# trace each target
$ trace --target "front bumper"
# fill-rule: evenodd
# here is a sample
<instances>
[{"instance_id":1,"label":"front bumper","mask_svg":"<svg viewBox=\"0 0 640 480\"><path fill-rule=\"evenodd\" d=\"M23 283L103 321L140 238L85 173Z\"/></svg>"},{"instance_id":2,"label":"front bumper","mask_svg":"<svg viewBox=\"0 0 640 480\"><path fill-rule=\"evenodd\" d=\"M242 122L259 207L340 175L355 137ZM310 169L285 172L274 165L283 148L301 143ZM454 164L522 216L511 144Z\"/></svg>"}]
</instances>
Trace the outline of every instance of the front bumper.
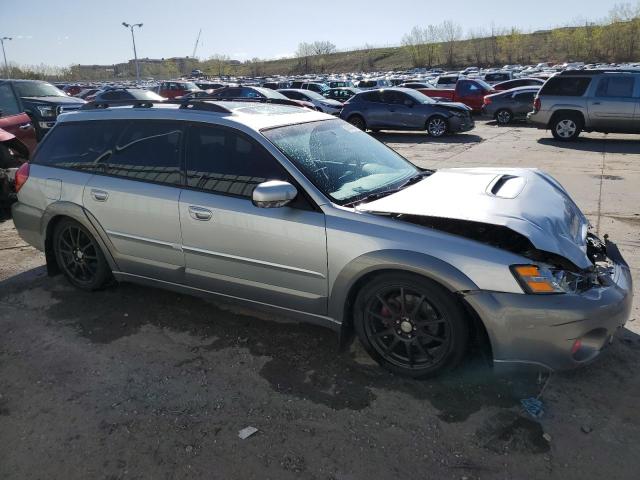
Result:
<instances>
[{"instance_id":1,"label":"front bumper","mask_svg":"<svg viewBox=\"0 0 640 480\"><path fill-rule=\"evenodd\" d=\"M614 335L628 320L632 304L632 280L629 268L621 257L614 264L609 285L593 288L580 294L540 295L517 294L482 291L469 292L464 298L480 317L486 327L491 343L495 367L526 365L542 367L551 370L562 370L574 368L594 360L612 340ZM580 340L578 349L575 340Z\"/></svg>"},{"instance_id":2,"label":"front bumper","mask_svg":"<svg viewBox=\"0 0 640 480\"><path fill-rule=\"evenodd\" d=\"M464 132L472 130L475 126L475 122L471 116L465 117L451 116L448 121L449 128L452 133L457 133Z\"/></svg>"}]
</instances>

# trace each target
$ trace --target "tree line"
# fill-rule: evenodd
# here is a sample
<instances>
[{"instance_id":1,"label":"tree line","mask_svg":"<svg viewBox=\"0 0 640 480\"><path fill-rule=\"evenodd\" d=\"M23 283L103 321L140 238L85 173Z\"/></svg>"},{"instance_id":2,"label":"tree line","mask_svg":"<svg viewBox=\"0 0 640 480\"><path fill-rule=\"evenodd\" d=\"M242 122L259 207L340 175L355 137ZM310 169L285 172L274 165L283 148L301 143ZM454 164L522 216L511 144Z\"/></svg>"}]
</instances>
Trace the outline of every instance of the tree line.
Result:
<instances>
[{"instance_id":1,"label":"tree line","mask_svg":"<svg viewBox=\"0 0 640 480\"><path fill-rule=\"evenodd\" d=\"M416 26L402 38L402 47L409 57L413 67L427 67L441 66L452 67L473 64L480 66L492 66L517 63L526 64L548 61L573 61L619 63L640 60L640 1L636 5L625 3L614 5L607 17L599 22L581 21L571 25L550 30L527 33L517 28L501 28L494 25L472 29L465 36L461 26L450 20L436 25Z\"/></svg>"}]
</instances>

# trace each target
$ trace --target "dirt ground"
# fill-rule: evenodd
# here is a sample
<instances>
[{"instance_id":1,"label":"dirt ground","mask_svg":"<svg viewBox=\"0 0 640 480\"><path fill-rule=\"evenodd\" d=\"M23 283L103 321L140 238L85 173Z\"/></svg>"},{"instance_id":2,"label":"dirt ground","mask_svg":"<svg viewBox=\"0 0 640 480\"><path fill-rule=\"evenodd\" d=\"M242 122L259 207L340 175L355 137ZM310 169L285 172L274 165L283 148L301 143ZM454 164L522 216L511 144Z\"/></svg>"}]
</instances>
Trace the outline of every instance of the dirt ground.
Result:
<instances>
[{"instance_id":1,"label":"dirt ground","mask_svg":"<svg viewBox=\"0 0 640 480\"><path fill-rule=\"evenodd\" d=\"M413 381L392 376L371 362L357 344L340 354L333 332L257 312L125 283L91 295L72 288L62 277L47 278L42 255L20 241L10 221L0 224L0 479L165 479L188 478L227 479L533 479L637 479L639 474L640 326L638 300L627 327L595 363L579 370L551 375L542 395L545 414L537 421L521 410L520 399L539 394L547 378L534 372L497 376L477 351L456 373L431 381ZM600 233L609 233L633 268L637 295L640 278L640 144L636 137L587 135L576 144L562 145L549 140L547 133L522 126L502 128L481 121L472 133L434 141L423 135L378 133L378 137L419 165L427 167L496 165L537 166L552 173L565 185ZM259 431L243 441L238 432L249 425Z\"/></svg>"}]
</instances>

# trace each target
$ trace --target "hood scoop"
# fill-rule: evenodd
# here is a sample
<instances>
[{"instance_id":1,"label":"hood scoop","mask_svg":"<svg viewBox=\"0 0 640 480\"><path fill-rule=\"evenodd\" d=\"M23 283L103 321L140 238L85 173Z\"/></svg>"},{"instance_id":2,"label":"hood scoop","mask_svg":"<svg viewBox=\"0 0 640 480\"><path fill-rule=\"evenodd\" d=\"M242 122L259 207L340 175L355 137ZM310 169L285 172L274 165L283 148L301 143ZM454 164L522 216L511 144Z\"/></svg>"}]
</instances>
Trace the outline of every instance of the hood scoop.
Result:
<instances>
[{"instance_id":1,"label":"hood scoop","mask_svg":"<svg viewBox=\"0 0 640 480\"><path fill-rule=\"evenodd\" d=\"M508 174L504 174L496 177L489 185L487 189L487 193L493 196L508 199L514 199L523 191L527 182L525 178Z\"/></svg>"}]
</instances>

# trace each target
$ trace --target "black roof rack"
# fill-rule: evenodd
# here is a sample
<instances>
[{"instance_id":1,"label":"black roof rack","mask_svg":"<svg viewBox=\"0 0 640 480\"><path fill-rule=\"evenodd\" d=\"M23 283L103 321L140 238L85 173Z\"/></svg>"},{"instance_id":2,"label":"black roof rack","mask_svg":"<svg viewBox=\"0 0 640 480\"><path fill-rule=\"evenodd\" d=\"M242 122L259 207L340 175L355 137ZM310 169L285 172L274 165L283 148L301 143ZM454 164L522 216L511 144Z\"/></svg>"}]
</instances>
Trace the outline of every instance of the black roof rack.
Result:
<instances>
[{"instance_id":1,"label":"black roof rack","mask_svg":"<svg viewBox=\"0 0 640 480\"><path fill-rule=\"evenodd\" d=\"M578 76L593 75L607 73L640 73L640 68L636 69L600 69L578 70L565 70L559 73L559 75L564 76L570 76L574 75Z\"/></svg>"},{"instance_id":2,"label":"black roof rack","mask_svg":"<svg viewBox=\"0 0 640 480\"><path fill-rule=\"evenodd\" d=\"M137 100L133 99L125 100L103 101L95 101L89 102L83 105L79 110L103 110L111 107L126 106L130 106L134 108L151 108L155 105L179 105L181 109L189 109L203 111L208 111L220 113L232 113L232 111L224 106L207 101L212 99L207 98L200 98L186 99L177 101L151 100Z\"/></svg>"}]
</instances>

